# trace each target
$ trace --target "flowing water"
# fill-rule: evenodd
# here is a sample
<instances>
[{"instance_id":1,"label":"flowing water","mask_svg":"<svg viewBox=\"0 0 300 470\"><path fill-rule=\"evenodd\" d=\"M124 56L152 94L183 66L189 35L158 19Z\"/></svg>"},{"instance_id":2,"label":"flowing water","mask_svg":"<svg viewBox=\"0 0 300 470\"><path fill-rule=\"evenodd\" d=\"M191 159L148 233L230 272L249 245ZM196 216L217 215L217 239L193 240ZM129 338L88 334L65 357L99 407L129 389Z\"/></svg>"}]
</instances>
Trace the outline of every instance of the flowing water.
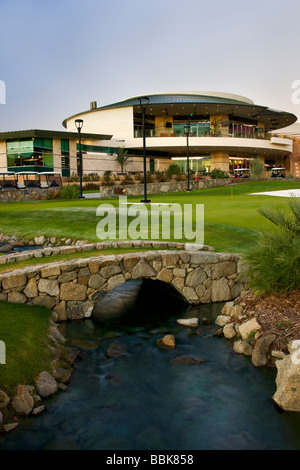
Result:
<instances>
[{"instance_id":1,"label":"flowing water","mask_svg":"<svg viewBox=\"0 0 300 470\"><path fill-rule=\"evenodd\" d=\"M238 449L300 449L300 414L279 411L271 398L275 390L275 369L254 368L250 359L234 353L230 342L223 338L217 338L212 335L217 329L214 320L220 312L223 304L197 307L190 307L152 290L148 296L144 293L136 302L134 316L125 316L113 322L106 321L101 323L89 320L67 324L65 331L69 343L81 349L83 355L77 364L68 389L47 402L47 411L39 417L26 419L24 423L0 441L0 449L58 449L159 450ZM176 323L177 317L199 317L201 334L190 335L190 330ZM167 350L158 348L155 341L169 332L176 336L176 350ZM203 358L204 362L198 365L180 365L171 363L170 359L187 354ZM117 358L107 358L107 349L112 342L122 343L126 354ZM203 317L211 320L211 324L200 324Z\"/></svg>"}]
</instances>

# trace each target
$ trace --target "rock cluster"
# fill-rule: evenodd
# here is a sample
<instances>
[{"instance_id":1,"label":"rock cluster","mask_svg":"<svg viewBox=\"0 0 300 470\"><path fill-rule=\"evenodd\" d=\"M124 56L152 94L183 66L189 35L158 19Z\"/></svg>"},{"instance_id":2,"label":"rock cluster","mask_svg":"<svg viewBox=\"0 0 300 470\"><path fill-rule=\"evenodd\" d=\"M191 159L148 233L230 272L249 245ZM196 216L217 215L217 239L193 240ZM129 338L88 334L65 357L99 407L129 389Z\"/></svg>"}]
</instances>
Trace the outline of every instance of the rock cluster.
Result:
<instances>
[{"instance_id":1,"label":"rock cluster","mask_svg":"<svg viewBox=\"0 0 300 470\"><path fill-rule=\"evenodd\" d=\"M216 324L222 328L223 335L226 339L233 340L233 349L236 353L245 355L251 357L252 362L256 367L265 366L275 366L275 357L281 356L279 353L271 348L277 338L275 334L261 333L261 326L258 322L255 316L252 316L244 309L243 302L239 303L237 301L227 302L223 308L221 314L216 320Z\"/></svg>"}]
</instances>

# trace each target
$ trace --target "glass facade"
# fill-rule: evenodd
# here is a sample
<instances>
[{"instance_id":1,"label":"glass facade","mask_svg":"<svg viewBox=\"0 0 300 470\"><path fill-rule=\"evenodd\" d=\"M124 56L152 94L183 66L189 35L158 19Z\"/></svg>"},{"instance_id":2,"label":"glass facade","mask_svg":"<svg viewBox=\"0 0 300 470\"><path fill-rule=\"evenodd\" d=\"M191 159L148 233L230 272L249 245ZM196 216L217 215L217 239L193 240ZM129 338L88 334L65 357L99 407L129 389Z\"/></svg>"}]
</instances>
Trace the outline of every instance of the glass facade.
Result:
<instances>
[{"instance_id":1,"label":"glass facade","mask_svg":"<svg viewBox=\"0 0 300 470\"><path fill-rule=\"evenodd\" d=\"M69 139L61 139L61 160L62 176L70 177L70 160L69 143Z\"/></svg>"},{"instance_id":2,"label":"glass facade","mask_svg":"<svg viewBox=\"0 0 300 470\"><path fill-rule=\"evenodd\" d=\"M39 139L34 138L30 139L22 139L14 141L7 141L7 163L8 169L12 169L15 171L22 171L24 166L35 169L31 171L53 171L53 152L52 139Z\"/></svg>"}]
</instances>

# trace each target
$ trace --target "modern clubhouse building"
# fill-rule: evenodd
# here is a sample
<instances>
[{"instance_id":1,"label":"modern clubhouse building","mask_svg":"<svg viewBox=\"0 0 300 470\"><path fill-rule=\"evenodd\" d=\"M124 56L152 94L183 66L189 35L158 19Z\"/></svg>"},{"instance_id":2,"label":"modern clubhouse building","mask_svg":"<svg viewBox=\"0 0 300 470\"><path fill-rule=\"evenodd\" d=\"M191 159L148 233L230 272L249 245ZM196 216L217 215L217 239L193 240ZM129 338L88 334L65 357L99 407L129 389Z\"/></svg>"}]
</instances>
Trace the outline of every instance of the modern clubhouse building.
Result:
<instances>
[{"instance_id":1,"label":"modern clubhouse building","mask_svg":"<svg viewBox=\"0 0 300 470\"><path fill-rule=\"evenodd\" d=\"M148 101L140 101L143 96L139 96L98 108L96 102L92 102L89 109L67 118L63 122L66 131L45 131L39 130L8 132L0 133L0 171L60 171L64 177L78 172L78 135L74 120L82 118L81 144L84 174L97 173L101 175L107 170L117 173L121 169L116 160L116 149L123 146L131 157L126 165L126 172L143 172L143 153L142 102L145 109L145 122L147 165L148 171L166 170L171 163L175 162L186 169L188 153L191 167L195 171L211 171L216 168L229 172L237 168L247 168L253 158L258 157L268 168L282 167L300 177L300 131L295 124L297 117L290 113L273 109L257 104L245 97L226 93L204 92L179 92L175 93L159 93L147 95ZM187 138L187 124L190 130ZM288 132L293 126L294 132Z\"/></svg>"}]
</instances>

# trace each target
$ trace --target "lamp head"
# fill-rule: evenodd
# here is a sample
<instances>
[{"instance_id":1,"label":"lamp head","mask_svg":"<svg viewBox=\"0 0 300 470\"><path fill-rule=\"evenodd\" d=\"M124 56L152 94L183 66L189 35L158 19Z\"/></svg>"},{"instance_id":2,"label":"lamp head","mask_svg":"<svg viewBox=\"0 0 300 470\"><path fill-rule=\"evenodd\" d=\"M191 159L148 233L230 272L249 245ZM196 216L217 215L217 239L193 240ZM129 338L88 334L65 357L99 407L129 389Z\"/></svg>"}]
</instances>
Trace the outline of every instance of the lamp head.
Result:
<instances>
[{"instance_id":1,"label":"lamp head","mask_svg":"<svg viewBox=\"0 0 300 470\"><path fill-rule=\"evenodd\" d=\"M81 130L83 126L83 120L81 119L76 119L75 121L75 125L77 129L77 130Z\"/></svg>"},{"instance_id":2,"label":"lamp head","mask_svg":"<svg viewBox=\"0 0 300 470\"><path fill-rule=\"evenodd\" d=\"M190 124L191 123L187 124L184 126L185 134L188 135L189 135L190 131Z\"/></svg>"},{"instance_id":3,"label":"lamp head","mask_svg":"<svg viewBox=\"0 0 300 470\"><path fill-rule=\"evenodd\" d=\"M140 103L140 105L142 108L146 108L148 105L150 100L149 97L143 96L145 97L139 97L138 99Z\"/></svg>"}]
</instances>

